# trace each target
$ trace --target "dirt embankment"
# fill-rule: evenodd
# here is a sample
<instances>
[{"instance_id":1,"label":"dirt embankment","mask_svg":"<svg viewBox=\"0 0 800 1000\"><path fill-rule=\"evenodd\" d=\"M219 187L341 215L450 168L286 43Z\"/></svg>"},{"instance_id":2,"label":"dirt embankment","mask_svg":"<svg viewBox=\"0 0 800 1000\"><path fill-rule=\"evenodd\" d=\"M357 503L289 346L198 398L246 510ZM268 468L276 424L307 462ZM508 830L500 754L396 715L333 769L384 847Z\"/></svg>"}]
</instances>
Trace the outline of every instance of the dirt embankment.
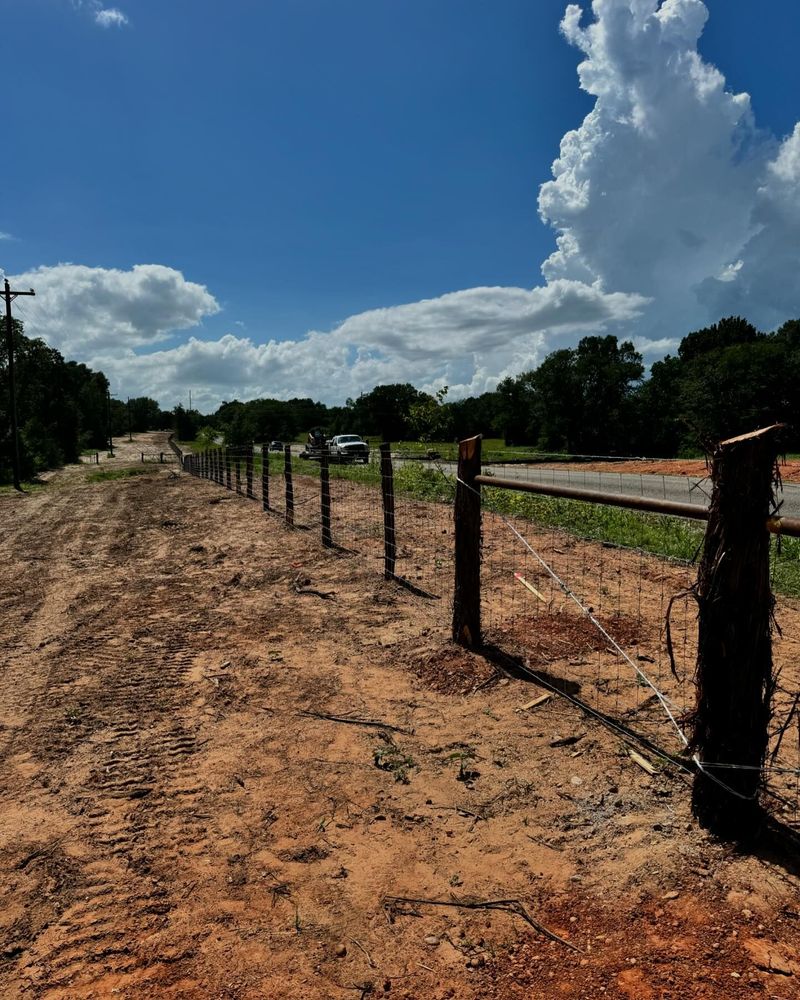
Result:
<instances>
[{"instance_id":1,"label":"dirt embankment","mask_svg":"<svg viewBox=\"0 0 800 1000\"><path fill-rule=\"evenodd\" d=\"M89 484L81 467L57 475L45 492L0 498L0 529L6 562L0 586L0 645L4 650L0 707L0 996L11 998L350 998L660 998L797 997L800 982L798 884L791 862L771 854L741 855L707 838L690 822L687 780L665 768L651 776L633 764L621 742L557 698L523 710L541 691L520 681L500 679L485 661L447 646L447 608L385 583L359 555L322 551L308 531L290 532L251 502L162 467L125 480ZM517 912L393 902L391 896L433 900L519 900L531 918L579 950L541 935ZM384 725L354 725L321 716L355 717ZM426 544L423 520L409 546Z\"/></svg>"},{"instance_id":2,"label":"dirt embankment","mask_svg":"<svg viewBox=\"0 0 800 1000\"><path fill-rule=\"evenodd\" d=\"M611 461L577 463L571 462L554 464L552 468L628 474L679 476L698 478L704 478L710 473L705 459L648 459L647 460ZM780 470L783 481L789 483L800 482L800 459L792 458L780 462Z\"/></svg>"}]
</instances>

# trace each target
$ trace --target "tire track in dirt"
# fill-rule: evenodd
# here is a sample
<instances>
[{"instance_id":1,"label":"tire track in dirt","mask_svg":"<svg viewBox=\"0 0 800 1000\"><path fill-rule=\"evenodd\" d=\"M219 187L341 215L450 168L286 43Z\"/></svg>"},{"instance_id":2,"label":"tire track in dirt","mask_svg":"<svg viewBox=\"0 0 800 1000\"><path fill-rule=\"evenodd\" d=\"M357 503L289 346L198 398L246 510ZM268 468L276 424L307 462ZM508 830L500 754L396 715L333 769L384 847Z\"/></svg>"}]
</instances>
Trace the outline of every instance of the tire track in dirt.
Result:
<instances>
[{"instance_id":1,"label":"tire track in dirt","mask_svg":"<svg viewBox=\"0 0 800 1000\"><path fill-rule=\"evenodd\" d=\"M41 599L30 625L19 634L20 647L27 653L52 642L39 674L17 689L19 723L0 752L0 760L16 756L17 767L0 784L0 793L13 791L28 771L40 779L28 782L22 795L31 815L48 815L54 791L64 796L69 815L60 817L61 838L24 844L28 855L16 864L41 887L51 865L66 862L70 885L58 885L62 912L42 915L40 927L28 925L30 946L19 951L12 981L41 998L105 996L134 984L141 989L156 976L162 986L182 978L181 963L187 956L187 944L172 949L163 934L175 893L173 872L180 851L196 848L206 834L202 820L194 818L195 800L202 791L193 777L192 757L197 748L196 723L181 717L186 711L185 681L195 659L180 627L182 587L169 588L171 537L159 530L163 498L152 488L144 494L151 502L140 503L138 483L90 490L81 517L68 516L63 501L54 503L38 532L61 520L57 564L41 583ZM91 585L84 585L79 573L69 581L71 563L84 551L89 537L93 548ZM14 733L23 731L30 751L15 754ZM69 840L69 859L59 857L60 841ZM24 551L29 539L16 534L17 551Z\"/></svg>"}]
</instances>

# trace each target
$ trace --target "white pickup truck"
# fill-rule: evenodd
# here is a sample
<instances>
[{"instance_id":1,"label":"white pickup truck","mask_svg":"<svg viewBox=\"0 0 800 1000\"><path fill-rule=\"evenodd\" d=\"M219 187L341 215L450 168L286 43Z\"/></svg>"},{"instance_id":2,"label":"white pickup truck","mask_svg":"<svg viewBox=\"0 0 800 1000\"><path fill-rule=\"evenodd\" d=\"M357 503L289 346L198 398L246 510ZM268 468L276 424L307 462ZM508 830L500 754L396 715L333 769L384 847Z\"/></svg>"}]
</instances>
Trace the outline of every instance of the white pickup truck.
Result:
<instances>
[{"instance_id":1,"label":"white pickup truck","mask_svg":"<svg viewBox=\"0 0 800 1000\"><path fill-rule=\"evenodd\" d=\"M332 436L328 443L329 454L332 460L342 462L354 462L359 461L366 464L369 460L369 445L357 435L350 434Z\"/></svg>"}]
</instances>

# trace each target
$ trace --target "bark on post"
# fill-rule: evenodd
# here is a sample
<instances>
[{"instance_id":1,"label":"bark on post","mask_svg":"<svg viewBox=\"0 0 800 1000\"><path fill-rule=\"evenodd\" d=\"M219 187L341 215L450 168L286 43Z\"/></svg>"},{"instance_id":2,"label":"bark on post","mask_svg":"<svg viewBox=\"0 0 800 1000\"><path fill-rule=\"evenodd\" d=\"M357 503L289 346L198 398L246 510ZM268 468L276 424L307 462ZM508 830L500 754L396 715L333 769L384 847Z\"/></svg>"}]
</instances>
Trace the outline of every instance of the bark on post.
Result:
<instances>
[{"instance_id":1,"label":"bark on post","mask_svg":"<svg viewBox=\"0 0 800 1000\"><path fill-rule=\"evenodd\" d=\"M237 455L235 459L235 490L237 494L241 494L241 458Z\"/></svg>"},{"instance_id":2,"label":"bark on post","mask_svg":"<svg viewBox=\"0 0 800 1000\"><path fill-rule=\"evenodd\" d=\"M232 490L232 485L231 474L232 476L231 463L230 450L226 448L225 451L225 464L226 486L229 491Z\"/></svg>"},{"instance_id":3,"label":"bark on post","mask_svg":"<svg viewBox=\"0 0 800 1000\"><path fill-rule=\"evenodd\" d=\"M285 522L289 525L294 526L294 500L292 476L291 453L290 445L284 445L284 466L285 488Z\"/></svg>"},{"instance_id":4,"label":"bark on post","mask_svg":"<svg viewBox=\"0 0 800 1000\"><path fill-rule=\"evenodd\" d=\"M333 547L333 543L331 531L331 497L330 490L329 457L326 446L320 454L320 485L321 507L321 537L323 546L327 548Z\"/></svg>"},{"instance_id":5,"label":"bark on post","mask_svg":"<svg viewBox=\"0 0 800 1000\"><path fill-rule=\"evenodd\" d=\"M225 483L224 478L224 459L225 453L223 448L219 448L217 451L218 470L218 484L224 487Z\"/></svg>"},{"instance_id":6,"label":"bark on post","mask_svg":"<svg viewBox=\"0 0 800 1000\"><path fill-rule=\"evenodd\" d=\"M385 579L390 580L395 577L396 555L395 512L393 470L390 450L391 446L389 442L384 442L379 445L384 528L384 573Z\"/></svg>"},{"instance_id":7,"label":"bark on post","mask_svg":"<svg viewBox=\"0 0 800 1000\"><path fill-rule=\"evenodd\" d=\"M722 442L714 451L711 472L713 491L696 592L699 609L698 655L696 669L696 707L692 717L692 742L700 767L694 782L692 807L700 823L721 836L736 839L751 837L762 821L758 798L767 746L773 687L771 627L774 601L770 586L769 537L765 522L773 511L781 424ZM730 768L725 765L743 765L745 769Z\"/></svg>"},{"instance_id":8,"label":"bark on post","mask_svg":"<svg viewBox=\"0 0 800 1000\"><path fill-rule=\"evenodd\" d=\"M481 536L481 507L480 486L473 481L481 471L481 435L459 442L458 477L454 507L455 539L455 573L452 635L455 642L466 647L475 648L481 646L480 583Z\"/></svg>"},{"instance_id":9,"label":"bark on post","mask_svg":"<svg viewBox=\"0 0 800 1000\"><path fill-rule=\"evenodd\" d=\"M261 476L262 496L262 506L264 511L269 510L269 453L268 442L262 443L262 472Z\"/></svg>"},{"instance_id":10,"label":"bark on post","mask_svg":"<svg viewBox=\"0 0 800 1000\"><path fill-rule=\"evenodd\" d=\"M253 447L251 443L247 448L245 457L246 465L246 496L254 499L253 486L254 462Z\"/></svg>"}]
</instances>

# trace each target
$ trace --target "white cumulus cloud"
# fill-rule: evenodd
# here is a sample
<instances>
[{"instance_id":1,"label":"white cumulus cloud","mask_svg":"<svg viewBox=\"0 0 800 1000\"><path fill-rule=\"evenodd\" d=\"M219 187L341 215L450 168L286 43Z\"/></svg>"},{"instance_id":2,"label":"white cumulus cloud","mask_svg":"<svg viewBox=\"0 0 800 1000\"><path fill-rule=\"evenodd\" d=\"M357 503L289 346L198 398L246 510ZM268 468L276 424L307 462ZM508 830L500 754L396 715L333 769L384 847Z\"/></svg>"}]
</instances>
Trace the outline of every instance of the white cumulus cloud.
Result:
<instances>
[{"instance_id":1,"label":"white cumulus cloud","mask_svg":"<svg viewBox=\"0 0 800 1000\"><path fill-rule=\"evenodd\" d=\"M124 352L130 349L156 343L176 331L197 326L203 318L219 311L220 306L204 286L186 280L180 271L161 265L138 265L129 270L110 269L71 264L46 266L15 276L14 281L22 287L33 287L37 295L25 303L25 320L29 335L41 336L72 359L87 360L101 351Z\"/></svg>"},{"instance_id":2,"label":"white cumulus cloud","mask_svg":"<svg viewBox=\"0 0 800 1000\"><path fill-rule=\"evenodd\" d=\"M570 3L560 26L565 40L581 51L578 80L595 104L582 123L564 135L550 178L540 188L539 209L542 220L553 228L557 246L541 267L545 282L537 288L480 287L359 313L327 331L312 331L293 341L269 339L269 331L209 340L196 335L174 348L158 346L175 331L197 328L220 308L211 292L168 267L152 264L125 271L69 265L40 268L14 280L36 288L37 298L26 305L29 333L42 336L69 355L105 369L121 393L153 395L168 407L192 388L194 398L207 410L226 398L313 396L334 403L384 382L409 381L427 390L449 384L452 398L493 388L499 379L536 365L552 349L575 342L582 334L608 331L632 338L649 363L675 348L684 333L737 312L767 330L800 313L797 249L800 244L800 124L782 141L757 127L748 94L729 91L722 73L703 59L697 48L709 13L701 0L593 0L590 8ZM110 26L120 12L90 0L91 9Z\"/></svg>"},{"instance_id":3,"label":"white cumulus cloud","mask_svg":"<svg viewBox=\"0 0 800 1000\"><path fill-rule=\"evenodd\" d=\"M502 375L540 362L556 338L604 328L610 323L623 323L637 315L646 301L637 295L604 294L600 288L569 281L557 281L546 287L529 290L517 288L474 288L415 303L369 311L350 317L331 331L312 331L300 340L258 342L230 334L212 341L193 338L176 348L148 353L100 349L91 361L119 381L168 402L184 395L189 385L198 404L213 408L223 399L270 395L281 398L304 395L339 402L379 383L409 381L429 390L448 383L456 396L492 388Z\"/></svg>"},{"instance_id":4,"label":"white cumulus cloud","mask_svg":"<svg viewBox=\"0 0 800 1000\"><path fill-rule=\"evenodd\" d=\"M728 91L722 72L702 59L697 46L709 13L700 0L593 0L593 21L583 26L585 12L576 4L569 4L561 25L564 37L584 54L578 70L581 87L595 97L595 105L578 129L566 133L553 168L554 179L540 187L540 216L558 231L557 248L541 268L546 279L563 278L602 282L609 289L638 292L654 300L645 318L655 333L680 333L735 311L768 328L800 310L798 279L792 268L800 235L800 134L797 130L782 143L757 128L748 94Z\"/></svg>"}]
</instances>

